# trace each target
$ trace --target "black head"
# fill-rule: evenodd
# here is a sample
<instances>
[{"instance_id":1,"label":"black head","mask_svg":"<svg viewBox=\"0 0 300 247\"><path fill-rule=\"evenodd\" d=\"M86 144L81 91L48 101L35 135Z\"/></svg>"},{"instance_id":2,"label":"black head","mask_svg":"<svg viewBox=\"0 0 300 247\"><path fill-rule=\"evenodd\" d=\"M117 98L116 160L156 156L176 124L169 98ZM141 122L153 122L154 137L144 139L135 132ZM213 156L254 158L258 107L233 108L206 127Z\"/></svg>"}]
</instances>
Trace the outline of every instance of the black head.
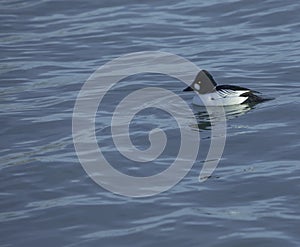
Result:
<instances>
[{"instance_id":1,"label":"black head","mask_svg":"<svg viewBox=\"0 0 300 247\"><path fill-rule=\"evenodd\" d=\"M214 85L215 86L217 86L217 84L212 75L206 70L202 70L205 74L211 81Z\"/></svg>"},{"instance_id":2,"label":"black head","mask_svg":"<svg viewBox=\"0 0 300 247\"><path fill-rule=\"evenodd\" d=\"M199 93L200 94L210 93L214 91L215 91L215 87L218 86L213 77L209 72L205 70L201 70L197 75L194 81L191 86L190 86L183 90L186 91L191 91L193 90Z\"/></svg>"}]
</instances>

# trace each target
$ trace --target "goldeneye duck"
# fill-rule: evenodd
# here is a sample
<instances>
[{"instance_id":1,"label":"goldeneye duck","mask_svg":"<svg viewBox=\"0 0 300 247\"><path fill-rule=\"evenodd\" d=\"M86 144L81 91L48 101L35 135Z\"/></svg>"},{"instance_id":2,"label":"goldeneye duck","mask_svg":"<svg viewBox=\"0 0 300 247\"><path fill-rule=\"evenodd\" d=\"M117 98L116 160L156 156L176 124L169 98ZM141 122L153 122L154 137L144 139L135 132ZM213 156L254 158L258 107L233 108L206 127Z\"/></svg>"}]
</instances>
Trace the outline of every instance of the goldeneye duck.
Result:
<instances>
[{"instance_id":1,"label":"goldeneye duck","mask_svg":"<svg viewBox=\"0 0 300 247\"><path fill-rule=\"evenodd\" d=\"M259 92L243 87L231 85L217 85L213 77L209 72L205 70L201 70L197 75L192 85L184 89L183 91L195 91L198 95L194 96L193 100L193 104L200 106L225 106L242 104L247 103L258 103L264 101L264 99L256 94L260 94Z\"/></svg>"}]
</instances>

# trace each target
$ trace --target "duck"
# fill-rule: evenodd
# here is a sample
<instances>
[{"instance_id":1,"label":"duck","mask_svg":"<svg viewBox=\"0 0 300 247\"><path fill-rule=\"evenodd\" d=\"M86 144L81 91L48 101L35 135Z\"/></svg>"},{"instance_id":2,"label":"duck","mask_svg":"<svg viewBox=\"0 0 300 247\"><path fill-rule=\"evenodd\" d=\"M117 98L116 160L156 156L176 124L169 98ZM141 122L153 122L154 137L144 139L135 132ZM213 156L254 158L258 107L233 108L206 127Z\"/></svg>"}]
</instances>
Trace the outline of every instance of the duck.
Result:
<instances>
[{"instance_id":1,"label":"duck","mask_svg":"<svg viewBox=\"0 0 300 247\"><path fill-rule=\"evenodd\" d=\"M245 104L255 104L264 101L262 97L256 94L261 94L260 92L249 89L244 87L233 85L218 85L211 74L206 70L201 70L197 75L193 83L182 91L195 91L196 93L192 101L193 104L199 106L227 106Z\"/></svg>"}]
</instances>

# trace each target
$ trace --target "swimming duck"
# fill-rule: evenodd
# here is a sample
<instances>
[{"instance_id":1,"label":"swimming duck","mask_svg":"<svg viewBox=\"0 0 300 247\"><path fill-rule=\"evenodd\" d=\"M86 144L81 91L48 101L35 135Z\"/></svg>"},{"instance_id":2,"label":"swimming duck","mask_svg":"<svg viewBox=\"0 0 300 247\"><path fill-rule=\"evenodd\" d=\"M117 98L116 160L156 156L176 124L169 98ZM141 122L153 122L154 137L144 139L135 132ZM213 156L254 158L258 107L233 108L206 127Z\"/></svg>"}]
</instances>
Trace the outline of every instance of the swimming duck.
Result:
<instances>
[{"instance_id":1,"label":"swimming duck","mask_svg":"<svg viewBox=\"0 0 300 247\"><path fill-rule=\"evenodd\" d=\"M256 94L260 94L259 92L243 87L231 85L217 85L213 77L209 72L205 70L201 70L197 75L192 85L184 89L183 91L194 91L198 94L194 96L193 100L193 104L200 106L225 106L242 104L247 103L259 103L265 100Z\"/></svg>"}]
</instances>

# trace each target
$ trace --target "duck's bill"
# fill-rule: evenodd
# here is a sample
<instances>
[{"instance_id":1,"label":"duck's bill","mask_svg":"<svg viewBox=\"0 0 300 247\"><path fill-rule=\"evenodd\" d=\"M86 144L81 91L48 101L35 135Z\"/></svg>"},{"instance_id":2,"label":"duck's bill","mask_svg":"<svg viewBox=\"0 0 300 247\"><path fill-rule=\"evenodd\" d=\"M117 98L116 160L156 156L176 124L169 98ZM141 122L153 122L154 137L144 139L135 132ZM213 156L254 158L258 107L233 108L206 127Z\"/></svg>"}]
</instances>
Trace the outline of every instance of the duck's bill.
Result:
<instances>
[{"instance_id":1,"label":"duck's bill","mask_svg":"<svg viewBox=\"0 0 300 247\"><path fill-rule=\"evenodd\" d=\"M189 86L184 89L182 90L185 91L193 91L193 88Z\"/></svg>"}]
</instances>

